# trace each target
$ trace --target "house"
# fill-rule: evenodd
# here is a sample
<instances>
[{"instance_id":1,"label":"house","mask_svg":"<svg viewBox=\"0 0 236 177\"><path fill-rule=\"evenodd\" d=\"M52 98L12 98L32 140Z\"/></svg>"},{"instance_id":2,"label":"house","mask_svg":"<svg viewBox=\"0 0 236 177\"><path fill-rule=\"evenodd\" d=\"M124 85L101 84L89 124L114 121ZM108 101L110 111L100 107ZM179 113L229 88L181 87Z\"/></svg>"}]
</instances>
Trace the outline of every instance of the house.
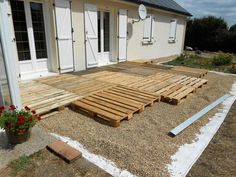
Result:
<instances>
[{"instance_id":1,"label":"house","mask_svg":"<svg viewBox=\"0 0 236 177\"><path fill-rule=\"evenodd\" d=\"M0 15L1 37L3 48L3 53L5 53L6 67L11 67L11 83L15 78L14 74L19 79L30 79L49 75L55 73L62 73L85 70L91 68L120 62L141 59L153 59L175 55L180 55L183 49L186 25L186 19L192 15L173 0L102 0L98 1L94 0L33 0L0 0ZM147 15L144 20L140 20L138 10L140 4L146 5L147 11Z\"/></svg>"}]
</instances>

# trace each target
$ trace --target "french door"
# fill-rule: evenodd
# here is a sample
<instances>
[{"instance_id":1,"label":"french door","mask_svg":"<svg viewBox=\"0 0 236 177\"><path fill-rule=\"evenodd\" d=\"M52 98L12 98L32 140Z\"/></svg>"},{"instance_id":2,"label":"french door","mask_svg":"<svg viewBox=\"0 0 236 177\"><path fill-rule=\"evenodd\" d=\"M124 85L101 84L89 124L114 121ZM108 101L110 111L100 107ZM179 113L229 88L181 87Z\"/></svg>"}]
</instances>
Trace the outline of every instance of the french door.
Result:
<instances>
[{"instance_id":1,"label":"french door","mask_svg":"<svg viewBox=\"0 0 236 177\"><path fill-rule=\"evenodd\" d=\"M99 65L104 65L109 63L110 59L110 12L104 11L98 11L97 17L98 35L98 59Z\"/></svg>"},{"instance_id":2,"label":"french door","mask_svg":"<svg viewBox=\"0 0 236 177\"><path fill-rule=\"evenodd\" d=\"M15 36L15 40L17 48L18 58L19 61L20 75L30 75L40 73L48 72L48 63L47 65L48 59L47 46L46 39L44 17L44 11L42 2L38 1L22 0L10 0Z\"/></svg>"}]
</instances>

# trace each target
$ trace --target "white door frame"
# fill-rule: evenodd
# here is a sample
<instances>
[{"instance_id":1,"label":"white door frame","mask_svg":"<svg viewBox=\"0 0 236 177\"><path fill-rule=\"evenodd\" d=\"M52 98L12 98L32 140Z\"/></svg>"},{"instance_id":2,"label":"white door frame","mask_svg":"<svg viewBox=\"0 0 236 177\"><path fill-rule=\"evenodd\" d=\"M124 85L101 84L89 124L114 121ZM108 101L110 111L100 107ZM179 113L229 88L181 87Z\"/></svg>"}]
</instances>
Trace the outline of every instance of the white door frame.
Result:
<instances>
[{"instance_id":1,"label":"white door frame","mask_svg":"<svg viewBox=\"0 0 236 177\"><path fill-rule=\"evenodd\" d=\"M21 61L20 62L18 58L19 73L22 79L25 79L39 77L42 75L46 75L47 74L49 69L50 55L50 48L51 44L49 39L49 35L51 28L48 21L49 21L48 8L47 10L45 3L47 3L43 0L20 0L18 1L23 1L27 28L29 46L31 59L29 60ZM32 19L31 15L30 2L33 2L42 4L43 12L44 27L45 33L45 40L47 52L47 58L45 58L37 59L36 54L35 42L34 37ZM12 24L14 36L15 39L15 34L14 27ZM12 19L12 23L13 25L13 17ZM10 7L10 3L9 1L9 5ZM17 47L15 47L16 49L17 51Z\"/></svg>"}]
</instances>

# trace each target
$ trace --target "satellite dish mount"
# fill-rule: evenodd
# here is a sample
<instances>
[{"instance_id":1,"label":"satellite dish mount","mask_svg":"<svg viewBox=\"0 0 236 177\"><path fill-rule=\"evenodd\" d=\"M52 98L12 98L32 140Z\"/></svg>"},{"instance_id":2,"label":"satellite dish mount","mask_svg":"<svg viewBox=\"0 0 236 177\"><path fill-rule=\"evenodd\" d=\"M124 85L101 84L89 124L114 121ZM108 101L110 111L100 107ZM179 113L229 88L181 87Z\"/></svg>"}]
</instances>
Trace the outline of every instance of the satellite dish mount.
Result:
<instances>
[{"instance_id":1,"label":"satellite dish mount","mask_svg":"<svg viewBox=\"0 0 236 177\"><path fill-rule=\"evenodd\" d=\"M140 4L138 10L139 15L139 19L140 20L136 21L134 19L132 23L139 22L141 20L145 20L147 16L147 11L146 7L142 4Z\"/></svg>"}]
</instances>

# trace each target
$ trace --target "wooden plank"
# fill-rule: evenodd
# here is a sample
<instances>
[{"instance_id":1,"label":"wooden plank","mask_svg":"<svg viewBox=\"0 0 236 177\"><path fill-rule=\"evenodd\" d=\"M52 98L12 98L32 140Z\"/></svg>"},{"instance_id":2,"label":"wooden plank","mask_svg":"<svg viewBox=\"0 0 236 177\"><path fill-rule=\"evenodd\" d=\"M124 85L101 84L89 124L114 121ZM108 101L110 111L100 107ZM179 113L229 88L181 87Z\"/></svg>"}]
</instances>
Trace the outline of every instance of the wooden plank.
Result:
<instances>
[{"instance_id":1,"label":"wooden plank","mask_svg":"<svg viewBox=\"0 0 236 177\"><path fill-rule=\"evenodd\" d=\"M128 115L120 111L118 111L113 108L108 107L95 102L88 100L90 99L85 98L83 99L80 100L80 101L89 105L100 109L108 112L122 117L122 118L127 116Z\"/></svg>"},{"instance_id":2,"label":"wooden plank","mask_svg":"<svg viewBox=\"0 0 236 177\"><path fill-rule=\"evenodd\" d=\"M96 107L89 105L85 103L80 100L78 100L74 102L71 104L75 104L74 105L82 108L86 110L86 111L95 112L93 113L98 114L112 120L119 121L123 118L124 118L126 117L122 117L117 115L113 113L108 112Z\"/></svg>"},{"instance_id":3,"label":"wooden plank","mask_svg":"<svg viewBox=\"0 0 236 177\"><path fill-rule=\"evenodd\" d=\"M85 98L85 99L101 105L111 108L115 110L120 111L120 112L129 114L133 112L132 108L131 110L126 108L121 105L120 105L115 102L112 104L109 102L107 102L103 100L94 98L95 97L90 96L88 97Z\"/></svg>"},{"instance_id":4,"label":"wooden plank","mask_svg":"<svg viewBox=\"0 0 236 177\"><path fill-rule=\"evenodd\" d=\"M136 101L130 100L126 98L120 96L114 95L110 93L104 92L98 92L100 93L96 93L94 94L105 98L106 98L119 102L120 102L129 106L130 106L134 107L139 108L143 106L144 106L144 105Z\"/></svg>"},{"instance_id":5,"label":"wooden plank","mask_svg":"<svg viewBox=\"0 0 236 177\"><path fill-rule=\"evenodd\" d=\"M124 93L120 93L110 90L107 90L103 91L103 92L112 94L118 96L122 97L123 98L127 98L129 101L129 103L132 99L132 101L137 103L138 104L142 103L145 104L146 103L145 100L143 100L139 98L131 96L128 95Z\"/></svg>"},{"instance_id":6,"label":"wooden plank","mask_svg":"<svg viewBox=\"0 0 236 177\"><path fill-rule=\"evenodd\" d=\"M157 97L156 95L141 91L132 89L133 88L129 88L121 86L118 86L115 88L129 92L135 93L146 97L150 99L157 99L158 95Z\"/></svg>"},{"instance_id":7,"label":"wooden plank","mask_svg":"<svg viewBox=\"0 0 236 177\"><path fill-rule=\"evenodd\" d=\"M119 106L128 110L133 110L131 111L135 112L139 109L136 107L135 107L122 103L124 102L119 102L115 100L115 101L111 99L106 98L99 96L97 96L94 94L89 96L91 97L89 98L93 97L91 98L96 98L96 99L104 101L108 103L115 104Z\"/></svg>"}]
</instances>

